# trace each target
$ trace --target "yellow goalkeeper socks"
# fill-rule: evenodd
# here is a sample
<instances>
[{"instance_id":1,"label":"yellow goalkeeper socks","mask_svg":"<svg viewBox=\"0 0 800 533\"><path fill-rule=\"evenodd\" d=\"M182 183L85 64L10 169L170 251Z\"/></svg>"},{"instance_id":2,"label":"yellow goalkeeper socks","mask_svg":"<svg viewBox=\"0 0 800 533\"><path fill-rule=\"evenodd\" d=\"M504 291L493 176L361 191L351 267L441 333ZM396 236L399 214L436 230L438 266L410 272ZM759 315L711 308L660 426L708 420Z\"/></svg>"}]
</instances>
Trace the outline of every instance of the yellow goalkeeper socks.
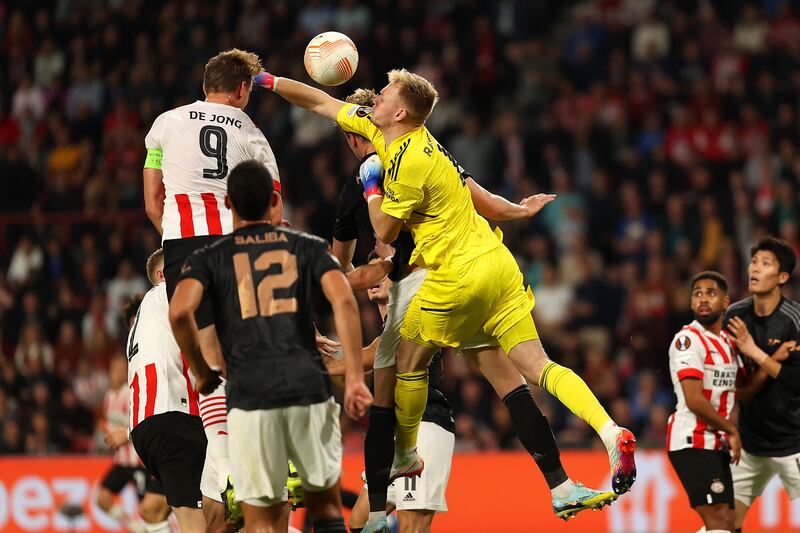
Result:
<instances>
[{"instance_id":1,"label":"yellow goalkeeper socks","mask_svg":"<svg viewBox=\"0 0 800 533\"><path fill-rule=\"evenodd\" d=\"M396 433L396 455L401 455L413 450L416 446L417 435L420 423L425 410L428 394L428 369L419 371L397 374L395 389Z\"/></svg>"},{"instance_id":2,"label":"yellow goalkeeper socks","mask_svg":"<svg viewBox=\"0 0 800 533\"><path fill-rule=\"evenodd\" d=\"M612 421L610 417L589 388L581 378L570 369L550 361L544 368L539 379L539 385L553 395L576 415L585 421L599 434L606 424Z\"/></svg>"}]
</instances>

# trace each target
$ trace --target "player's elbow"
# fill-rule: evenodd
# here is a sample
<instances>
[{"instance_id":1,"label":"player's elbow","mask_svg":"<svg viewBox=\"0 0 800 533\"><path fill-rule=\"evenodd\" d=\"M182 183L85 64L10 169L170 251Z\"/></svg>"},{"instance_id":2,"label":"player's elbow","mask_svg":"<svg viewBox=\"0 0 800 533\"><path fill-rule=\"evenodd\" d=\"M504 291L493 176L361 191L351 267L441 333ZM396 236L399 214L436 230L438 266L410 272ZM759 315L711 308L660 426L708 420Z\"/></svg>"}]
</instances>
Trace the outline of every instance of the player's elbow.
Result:
<instances>
[{"instance_id":1,"label":"player's elbow","mask_svg":"<svg viewBox=\"0 0 800 533\"><path fill-rule=\"evenodd\" d=\"M399 226L394 228L394 225L387 223L374 228L376 237L381 241L385 243L391 243L395 241L399 233Z\"/></svg>"},{"instance_id":2,"label":"player's elbow","mask_svg":"<svg viewBox=\"0 0 800 533\"><path fill-rule=\"evenodd\" d=\"M363 290L369 287L365 282L365 273L363 268L358 268L346 273L347 279L350 286L353 291Z\"/></svg>"},{"instance_id":3,"label":"player's elbow","mask_svg":"<svg viewBox=\"0 0 800 533\"><path fill-rule=\"evenodd\" d=\"M153 222L160 221L162 216L162 210L153 202L149 202L145 201L145 212L149 219Z\"/></svg>"},{"instance_id":4,"label":"player's elbow","mask_svg":"<svg viewBox=\"0 0 800 533\"><path fill-rule=\"evenodd\" d=\"M190 323L192 312L187 306L178 301L174 300L173 301L170 306L168 315L173 331L178 331L187 327Z\"/></svg>"},{"instance_id":5,"label":"player's elbow","mask_svg":"<svg viewBox=\"0 0 800 533\"><path fill-rule=\"evenodd\" d=\"M689 410L696 413L702 409L704 402L707 402L704 397L700 397L693 395L686 397L686 405Z\"/></svg>"},{"instance_id":6,"label":"player's elbow","mask_svg":"<svg viewBox=\"0 0 800 533\"><path fill-rule=\"evenodd\" d=\"M342 316L353 316L358 317L359 313L358 304L352 291L340 294L332 304L332 306L337 313L341 313Z\"/></svg>"}]
</instances>

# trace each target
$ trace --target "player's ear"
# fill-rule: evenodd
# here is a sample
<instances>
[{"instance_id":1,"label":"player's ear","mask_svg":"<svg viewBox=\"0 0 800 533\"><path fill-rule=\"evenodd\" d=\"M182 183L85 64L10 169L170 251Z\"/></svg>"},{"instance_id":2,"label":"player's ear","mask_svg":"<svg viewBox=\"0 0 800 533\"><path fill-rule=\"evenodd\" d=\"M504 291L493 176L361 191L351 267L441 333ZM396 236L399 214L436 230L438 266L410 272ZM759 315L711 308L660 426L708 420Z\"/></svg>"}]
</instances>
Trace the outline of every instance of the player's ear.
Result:
<instances>
[{"instance_id":1,"label":"player's ear","mask_svg":"<svg viewBox=\"0 0 800 533\"><path fill-rule=\"evenodd\" d=\"M788 281L790 276L789 273L785 272L779 272L779 285L781 286L785 285Z\"/></svg>"},{"instance_id":2,"label":"player's ear","mask_svg":"<svg viewBox=\"0 0 800 533\"><path fill-rule=\"evenodd\" d=\"M395 114L395 118L397 122L401 122L406 118L408 114L406 110L402 108L400 108Z\"/></svg>"},{"instance_id":3,"label":"player's ear","mask_svg":"<svg viewBox=\"0 0 800 533\"><path fill-rule=\"evenodd\" d=\"M271 203L270 207L272 208L276 208L280 199L280 195L277 191L273 191L271 199Z\"/></svg>"},{"instance_id":4,"label":"player's ear","mask_svg":"<svg viewBox=\"0 0 800 533\"><path fill-rule=\"evenodd\" d=\"M233 208L232 207L229 196L226 194L224 199L224 203L225 207L229 209L229 210Z\"/></svg>"},{"instance_id":5,"label":"player's ear","mask_svg":"<svg viewBox=\"0 0 800 533\"><path fill-rule=\"evenodd\" d=\"M202 85L203 92L206 97L208 96L208 92L205 85L203 83L203 87Z\"/></svg>"},{"instance_id":6,"label":"player's ear","mask_svg":"<svg viewBox=\"0 0 800 533\"><path fill-rule=\"evenodd\" d=\"M250 89L248 81L242 81L239 86L236 93L237 98L241 98L246 94L248 93Z\"/></svg>"}]
</instances>

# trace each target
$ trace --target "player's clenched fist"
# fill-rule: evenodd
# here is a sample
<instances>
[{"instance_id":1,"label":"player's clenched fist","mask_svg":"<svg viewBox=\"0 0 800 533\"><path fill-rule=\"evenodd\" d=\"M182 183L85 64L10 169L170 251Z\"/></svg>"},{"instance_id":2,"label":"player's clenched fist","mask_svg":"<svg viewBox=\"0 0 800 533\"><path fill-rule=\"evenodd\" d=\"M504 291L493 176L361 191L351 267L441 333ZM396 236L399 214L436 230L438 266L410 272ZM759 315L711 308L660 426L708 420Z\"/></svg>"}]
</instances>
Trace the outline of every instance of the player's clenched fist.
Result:
<instances>
[{"instance_id":1,"label":"player's clenched fist","mask_svg":"<svg viewBox=\"0 0 800 533\"><path fill-rule=\"evenodd\" d=\"M196 389L198 393L205 395L212 394L221 383L221 375L219 370L213 369L206 366L207 370L201 370L196 379Z\"/></svg>"},{"instance_id":2,"label":"player's clenched fist","mask_svg":"<svg viewBox=\"0 0 800 533\"><path fill-rule=\"evenodd\" d=\"M344 402L345 412L352 418L356 420L362 418L367 409L373 402L373 397L365 383L362 381L351 383L346 383L344 398Z\"/></svg>"}]
</instances>

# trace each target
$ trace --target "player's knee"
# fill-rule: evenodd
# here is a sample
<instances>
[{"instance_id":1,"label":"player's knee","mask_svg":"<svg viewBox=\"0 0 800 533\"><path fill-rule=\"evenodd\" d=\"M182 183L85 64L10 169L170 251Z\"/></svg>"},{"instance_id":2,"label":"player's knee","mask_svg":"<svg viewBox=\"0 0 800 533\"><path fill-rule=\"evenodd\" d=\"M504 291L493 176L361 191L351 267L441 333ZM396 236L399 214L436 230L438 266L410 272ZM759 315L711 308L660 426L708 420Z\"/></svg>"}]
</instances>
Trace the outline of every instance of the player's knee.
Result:
<instances>
[{"instance_id":1,"label":"player's knee","mask_svg":"<svg viewBox=\"0 0 800 533\"><path fill-rule=\"evenodd\" d=\"M165 520L169 517L170 510L165 500L161 497L150 495L146 495L138 507L139 514L144 522L149 523L157 523Z\"/></svg>"},{"instance_id":2,"label":"player's knee","mask_svg":"<svg viewBox=\"0 0 800 533\"><path fill-rule=\"evenodd\" d=\"M318 492L314 492L306 490L306 503L309 511L314 520L325 520L334 519L342 516L340 500L338 496L338 485L333 488Z\"/></svg>"},{"instance_id":3,"label":"player's knee","mask_svg":"<svg viewBox=\"0 0 800 533\"><path fill-rule=\"evenodd\" d=\"M398 513L399 533L430 533L434 514L434 511L401 511Z\"/></svg>"},{"instance_id":4,"label":"player's knee","mask_svg":"<svg viewBox=\"0 0 800 533\"><path fill-rule=\"evenodd\" d=\"M206 523L206 533L226 533L227 529L224 514L224 507L216 501L211 504L207 504L205 500L204 502L203 510Z\"/></svg>"},{"instance_id":5,"label":"player's knee","mask_svg":"<svg viewBox=\"0 0 800 533\"><path fill-rule=\"evenodd\" d=\"M727 504L714 504L716 505L707 506L702 515L707 529L720 529L731 530L734 526L734 515L733 510L729 508Z\"/></svg>"},{"instance_id":6,"label":"player's knee","mask_svg":"<svg viewBox=\"0 0 800 533\"><path fill-rule=\"evenodd\" d=\"M108 512L113 506L113 495L109 489L105 488L101 488L98 494L97 499L97 504L99 508L105 512Z\"/></svg>"}]
</instances>

